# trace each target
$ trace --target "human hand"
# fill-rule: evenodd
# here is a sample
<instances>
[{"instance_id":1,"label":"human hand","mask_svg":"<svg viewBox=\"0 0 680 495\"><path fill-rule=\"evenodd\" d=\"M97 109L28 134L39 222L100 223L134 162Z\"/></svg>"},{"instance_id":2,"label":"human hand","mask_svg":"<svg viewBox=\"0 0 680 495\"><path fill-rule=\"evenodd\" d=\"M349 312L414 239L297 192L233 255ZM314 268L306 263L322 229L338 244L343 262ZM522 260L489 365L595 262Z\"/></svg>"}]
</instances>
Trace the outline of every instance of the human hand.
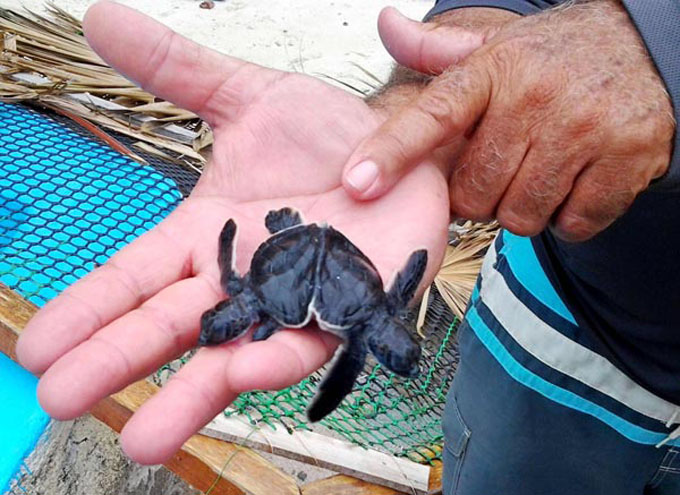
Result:
<instances>
[{"instance_id":1,"label":"human hand","mask_svg":"<svg viewBox=\"0 0 680 495\"><path fill-rule=\"evenodd\" d=\"M449 10L435 16L427 22L423 23L409 19L392 6L381 10L378 20L379 35L386 49L399 64L424 74L438 75L455 63L460 63L470 54L489 40L507 23L520 18L518 14L498 8L472 7Z\"/></svg>"},{"instance_id":2,"label":"human hand","mask_svg":"<svg viewBox=\"0 0 680 495\"><path fill-rule=\"evenodd\" d=\"M101 2L90 8L83 24L90 44L106 61L151 92L199 114L212 126L215 137L213 159L190 196L163 222L112 257L110 261L82 279L37 313L20 337L16 350L21 363L35 374L43 374L37 392L44 410L57 419L78 417L103 398L144 377L197 344L200 315L223 298L217 264L217 237L226 220L233 217L238 225L237 268L244 274L254 249L269 235L263 226L266 211L288 205L299 209L308 221L324 220L343 232L371 258L386 281L415 248L426 247L431 261L422 284L431 281L443 256L447 235L448 213L446 179L434 161L424 162L379 201L359 204L347 196L341 185L342 165L361 138L378 126L382 118L359 99L310 77L271 70L215 53L180 37L145 16L112 2ZM330 358L338 341L325 332L303 329L278 332L266 341L248 343L248 338L214 348L204 348L164 386L160 392L137 411L122 432L121 444L130 457L141 463L160 463L171 456L190 437L245 390L282 388L302 379Z\"/></svg>"},{"instance_id":3,"label":"human hand","mask_svg":"<svg viewBox=\"0 0 680 495\"><path fill-rule=\"evenodd\" d=\"M618 1L596 0L507 22L484 39L484 45L461 62L444 71L414 101L395 114L360 144L347 162L344 174L344 186L355 198L368 199L382 195L394 185L402 174L434 149L456 142L450 185L451 210L456 215L477 220L498 219L501 225L520 235L535 235L551 223L554 232L564 240L581 241L597 234L621 215L652 179L662 176L669 166L674 128L671 104L662 83L634 26ZM393 54L412 53L397 60L420 69L441 67L445 63L431 56L437 50L423 38L416 43L394 49L395 38L388 44ZM349 174L354 165L367 162L375 163L378 177L365 188L354 187ZM417 46L428 47L419 58ZM415 36L408 36L406 42L419 39Z\"/></svg>"}]
</instances>

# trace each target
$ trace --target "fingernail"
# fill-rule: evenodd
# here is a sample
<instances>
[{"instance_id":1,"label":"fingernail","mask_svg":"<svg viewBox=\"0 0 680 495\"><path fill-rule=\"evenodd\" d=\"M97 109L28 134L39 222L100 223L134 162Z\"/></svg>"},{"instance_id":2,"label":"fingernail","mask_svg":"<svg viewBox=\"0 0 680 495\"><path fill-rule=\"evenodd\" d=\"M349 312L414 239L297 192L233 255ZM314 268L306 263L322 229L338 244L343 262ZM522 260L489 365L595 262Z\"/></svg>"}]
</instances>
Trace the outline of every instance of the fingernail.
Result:
<instances>
[{"instance_id":1,"label":"fingernail","mask_svg":"<svg viewBox=\"0 0 680 495\"><path fill-rule=\"evenodd\" d=\"M378 177L379 171L377 165L373 162L369 160L366 160L354 166L347 174L346 179L350 186L356 190L362 192L366 192L371 187Z\"/></svg>"}]
</instances>

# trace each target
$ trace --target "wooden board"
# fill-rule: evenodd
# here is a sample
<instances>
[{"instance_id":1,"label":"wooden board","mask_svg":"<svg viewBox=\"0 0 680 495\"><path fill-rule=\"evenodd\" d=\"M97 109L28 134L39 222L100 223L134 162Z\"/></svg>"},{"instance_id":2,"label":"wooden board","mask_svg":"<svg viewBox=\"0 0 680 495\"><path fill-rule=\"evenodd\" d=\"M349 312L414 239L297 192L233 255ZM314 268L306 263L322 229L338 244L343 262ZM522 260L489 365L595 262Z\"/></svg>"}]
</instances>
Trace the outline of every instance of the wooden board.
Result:
<instances>
[{"instance_id":1,"label":"wooden board","mask_svg":"<svg viewBox=\"0 0 680 495\"><path fill-rule=\"evenodd\" d=\"M36 310L34 305L20 297L6 286L0 283L0 351L7 355L12 359L16 361L15 347L19 332L23 329Z\"/></svg>"},{"instance_id":2,"label":"wooden board","mask_svg":"<svg viewBox=\"0 0 680 495\"><path fill-rule=\"evenodd\" d=\"M266 425L260 427L254 426L237 417L226 417L220 414L200 432L225 440L239 443L345 474L367 481L410 493L427 494L430 467L374 450L366 449L342 440L299 429L290 435L283 427L274 429Z\"/></svg>"},{"instance_id":3,"label":"wooden board","mask_svg":"<svg viewBox=\"0 0 680 495\"><path fill-rule=\"evenodd\" d=\"M374 485L358 479L343 475L337 475L329 478L309 483L301 488L302 495L396 495L400 495L404 493L390 488Z\"/></svg>"},{"instance_id":4,"label":"wooden board","mask_svg":"<svg viewBox=\"0 0 680 495\"><path fill-rule=\"evenodd\" d=\"M324 479L309 483L301 488L301 495L324 495L328 494L339 495L401 495L405 493L388 488L376 485L344 475L337 475ZM443 466L441 461L435 461L431 467L430 472L428 495L442 495L441 479Z\"/></svg>"},{"instance_id":5,"label":"wooden board","mask_svg":"<svg viewBox=\"0 0 680 495\"><path fill-rule=\"evenodd\" d=\"M442 486L443 464L441 461L434 461L434 465L430 468L429 491L429 495L442 495Z\"/></svg>"},{"instance_id":6,"label":"wooden board","mask_svg":"<svg viewBox=\"0 0 680 495\"><path fill-rule=\"evenodd\" d=\"M240 489L236 493L247 492L245 493L268 495L272 493L297 495L299 492L296 481L290 476L280 471L276 466L248 448L234 444L199 435L195 435L184 444L182 450L172 458L166 466L184 478L188 475L193 475L193 470L199 468L205 472L200 481L208 482L208 486L193 486L205 491L217 478L216 473L222 473L222 477ZM93 415L118 431L117 424L121 427L133 412L158 391L158 387L148 381L141 381L131 385L122 391L105 400L93 409ZM112 418L109 413L114 410L118 410L124 421ZM200 460L203 465L197 464L195 460Z\"/></svg>"}]
</instances>

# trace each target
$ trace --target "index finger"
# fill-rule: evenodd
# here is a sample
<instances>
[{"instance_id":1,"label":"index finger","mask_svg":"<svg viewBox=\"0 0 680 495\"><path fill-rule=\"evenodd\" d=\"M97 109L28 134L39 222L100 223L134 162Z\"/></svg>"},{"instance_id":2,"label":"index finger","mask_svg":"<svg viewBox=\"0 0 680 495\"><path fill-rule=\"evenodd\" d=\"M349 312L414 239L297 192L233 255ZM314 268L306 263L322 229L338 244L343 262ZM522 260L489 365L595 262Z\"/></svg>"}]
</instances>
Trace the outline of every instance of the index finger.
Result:
<instances>
[{"instance_id":1,"label":"index finger","mask_svg":"<svg viewBox=\"0 0 680 495\"><path fill-rule=\"evenodd\" d=\"M343 176L344 187L355 198L364 200L376 198L389 190L404 174L436 149L451 143L468 132L483 115L491 97L491 77L483 64L484 58L473 53L466 63L449 69L437 78L414 100L389 118L371 135L358 146L347 162Z\"/></svg>"}]
</instances>

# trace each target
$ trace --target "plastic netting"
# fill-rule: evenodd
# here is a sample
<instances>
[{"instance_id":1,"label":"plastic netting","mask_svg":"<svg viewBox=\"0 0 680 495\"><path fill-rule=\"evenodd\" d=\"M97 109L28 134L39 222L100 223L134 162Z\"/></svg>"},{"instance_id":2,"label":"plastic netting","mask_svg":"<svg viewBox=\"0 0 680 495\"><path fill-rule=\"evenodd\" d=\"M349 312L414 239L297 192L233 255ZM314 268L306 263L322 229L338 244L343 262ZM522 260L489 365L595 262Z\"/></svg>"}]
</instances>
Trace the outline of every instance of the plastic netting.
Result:
<instances>
[{"instance_id":1,"label":"plastic netting","mask_svg":"<svg viewBox=\"0 0 680 495\"><path fill-rule=\"evenodd\" d=\"M103 144L26 107L0 103L0 281L40 307L75 281L105 261L120 248L161 221L183 198L176 183L153 168L135 163Z\"/></svg>"},{"instance_id":2,"label":"plastic netting","mask_svg":"<svg viewBox=\"0 0 680 495\"><path fill-rule=\"evenodd\" d=\"M141 165L126 158L65 119L33 110L23 106L0 103L0 281L39 306L54 297L66 287L108 259L113 253L159 222L173 210L195 183L198 176L177 165L164 163L145 155L151 166ZM357 444L423 462L440 458L442 438L441 418L445 397L458 360L457 348L454 343L456 320L433 287L424 327L422 371L418 379L406 380L387 372L374 361L369 360L353 391L337 410L322 421L322 428ZM297 385L278 392L257 391L241 395L225 415L242 414L253 423L290 429L308 428L305 411L322 376L323 372L312 375ZM189 355L158 370L153 379L161 384L188 359Z\"/></svg>"}]
</instances>

